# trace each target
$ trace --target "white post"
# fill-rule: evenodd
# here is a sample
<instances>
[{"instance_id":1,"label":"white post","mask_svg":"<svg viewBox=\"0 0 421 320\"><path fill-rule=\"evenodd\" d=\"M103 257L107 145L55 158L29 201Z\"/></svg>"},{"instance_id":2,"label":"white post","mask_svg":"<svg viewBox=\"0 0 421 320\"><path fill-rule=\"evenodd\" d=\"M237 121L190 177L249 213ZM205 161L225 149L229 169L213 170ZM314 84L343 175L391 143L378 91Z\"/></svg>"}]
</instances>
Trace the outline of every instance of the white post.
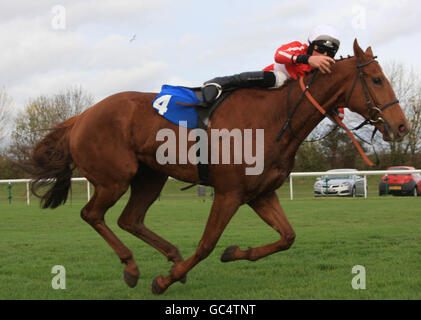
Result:
<instances>
[{"instance_id":1,"label":"white post","mask_svg":"<svg viewBox=\"0 0 421 320\"><path fill-rule=\"evenodd\" d=\"M27 182L26 185L26 195L27 205L30 205L30 195L29 182Z\"/></svg>"},{"instance_id":2,"label":"white post","mask_svg":"<svg viewBox=\"0 0 421 320\"><path fill-rule=\"evenodd\" d=\"M293 179L291 175L290 176L290 199L293 200L293 181L292 181Z\"/></svg>"},{"instance_id":3,"label":"white post","mask_svg":"<svg viewBox=\"0 0 421 320\"><path fill-rule=\"evenodd\" d=\"M90 199L90 184L88 180L87 181L87 192L88 202Z\"/></svg>"},{"instance_id":4,"label":"white post","mask_svg":"<svg viewBox=\"0 0 421 320\"><path fill-rule=\"evenodd\" d=\"M364 175L364 197L367 198L367 177L368 176Z\"/></svg>"}]
</instances>

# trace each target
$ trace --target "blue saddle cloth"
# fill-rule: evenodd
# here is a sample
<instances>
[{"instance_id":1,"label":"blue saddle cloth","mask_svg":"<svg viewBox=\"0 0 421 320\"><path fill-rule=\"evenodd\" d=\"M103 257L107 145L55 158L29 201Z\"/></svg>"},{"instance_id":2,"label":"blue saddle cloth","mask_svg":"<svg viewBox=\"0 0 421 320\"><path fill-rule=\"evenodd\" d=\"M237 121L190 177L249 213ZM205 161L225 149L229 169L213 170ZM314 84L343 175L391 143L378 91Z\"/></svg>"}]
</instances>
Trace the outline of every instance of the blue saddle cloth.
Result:
<instances>
[{"instance_id":1,"label":"blue saddle cloth","mask_svg":"<svg viewBox=\"0 0 421 320\"><path fill-rule=\"evenodd\" d=\"M184 103L193 104L200 103L200 101L193 90L184 87L167 85L162 85L161 91L157 97L152 101L152 105L159 114L175 124L192 129L197 127L198 115L195 107L189 106L183 106L176 103Z\"/></svg>"}]
</instances>

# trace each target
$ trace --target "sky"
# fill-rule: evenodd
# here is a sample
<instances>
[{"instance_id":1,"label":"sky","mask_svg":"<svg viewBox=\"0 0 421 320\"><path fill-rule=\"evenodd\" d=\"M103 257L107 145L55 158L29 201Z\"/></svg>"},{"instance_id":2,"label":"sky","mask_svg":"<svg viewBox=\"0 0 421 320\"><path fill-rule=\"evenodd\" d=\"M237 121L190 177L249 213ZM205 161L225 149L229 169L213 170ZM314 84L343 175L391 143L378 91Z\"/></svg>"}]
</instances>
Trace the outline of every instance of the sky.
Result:
<instances>
[{"instance_id":1,"label":"sky","mask_svg":"<svg viewBox=\"0 0 421 320\"><path fill-rule=\"evenodd\" d=\"M278 0L215 0L211 1L187 0L122 0L118 1L102 0L36 0L20 0L10 1L0 0L0 84L13 99L13 112L21 111L27 102L41 95L50 95L74 86L80 86L93 96L95 102L115 93L130 90L149 92L158 92L162 84L197 86L214 77L261 69L272 63L276 49L283 44L294 41L306 42L310 31L319 24L330 24L337 28L341 36L341 45L338 55L353 55L352 46L355 37L363 49L371 46L380 63L397 61L421 73L421 28L418 21L421 16L421 2L413 0L328 1Z\"/></svg>"}]
</instances>

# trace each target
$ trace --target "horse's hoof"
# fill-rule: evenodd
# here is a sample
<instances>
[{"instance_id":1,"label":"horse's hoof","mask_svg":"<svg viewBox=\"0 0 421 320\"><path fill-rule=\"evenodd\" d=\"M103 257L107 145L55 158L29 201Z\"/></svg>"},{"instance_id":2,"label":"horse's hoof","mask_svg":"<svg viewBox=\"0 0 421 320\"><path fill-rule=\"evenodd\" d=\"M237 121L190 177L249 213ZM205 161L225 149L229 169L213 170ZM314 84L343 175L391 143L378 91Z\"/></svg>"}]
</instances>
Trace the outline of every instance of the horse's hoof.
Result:
<instances>
[{"instance_id":1,"label":"horse's hoof","mask_svg":"<svg viewBox=\"0 0 421 320\"><path fill-rule=\"evenodd\" d=\"M221 257L221 261L224 262L228 262L236 260L234 254L234 252L240 247L236 246L231 246L227 248L226 248L224 252Z\"/></svg>"},{"instance_id":2,"label":"horse's hoof","mask_svg":"<svg viewBox=\"0 0 421 320\"><path fill-rule=\"evenodd\" d=\"M159 280L163 281L163 277L160 275L155 278L152 283L151 288L152 293L156 295L159 295L165 292L166 289L163 289L159 284Z\"/></svg>"},{"instance_id":3,"label":"horse's hoof","mask_svg":"<svg viewBox=\"0 0 421 320\"><path fill-rule=\"evenodd\" d=\"M137 275L133 275L127 271L125 269L123 273L123 278L126 283L130 288L134 288L137 284L139 276Z\"/></svg>"}]
</instances>

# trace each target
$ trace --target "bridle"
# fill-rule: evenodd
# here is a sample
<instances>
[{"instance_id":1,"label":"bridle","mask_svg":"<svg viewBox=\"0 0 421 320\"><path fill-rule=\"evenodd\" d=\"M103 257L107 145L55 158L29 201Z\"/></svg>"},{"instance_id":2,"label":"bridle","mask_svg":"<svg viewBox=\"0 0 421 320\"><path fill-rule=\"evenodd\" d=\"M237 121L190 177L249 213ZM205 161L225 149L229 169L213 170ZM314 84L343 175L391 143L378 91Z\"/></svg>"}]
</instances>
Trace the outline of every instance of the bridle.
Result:
<instances>
[{"instance_id":1,"label":"bridle","mask_svg":"<svg viewBox=\"0 0 421 320\"><path fill-rule=\"evenodd\" d=\"M375 56L373 59L365 63L361 64L357 58L357 66L358 72L355 78L349 95L346 101L346 106L349 106L349 102L351 98L354 89L359 77L362 84L363 90L368 108L369 109L368 114L369 117L367 118L360 124L351 131L356 131L368 124L373 125L377 123L382 123L386 131L386 125L387 121L383 119L382 115L382 111L391 106L397 103L400 103L398 99L391 101L382 106L379 107L379 105L376 101L368 86L363 73L361 69L374 62L378 63ZM374 146L373 141L375 135L377 131L377 127L374 127L371 137L370 142L367 141L362 138L356 133L354 133L359 139L372 146L373 152L376 158L376 167L380 161ZM378 115L377 119L374 118ZM374 107L372 102L372 101L374 102Z\"/></svg>"},{"instance_id":2,"label":"bridle","mask_svg":"<svg viewBox=\"0 0 421 320\"><path fill-rule=\"evenodd\" d=\"M361 64L357 58L357 69L358 71L355 78L349 95L344 106L348 107L349 103L357 82L359 78L362 84L363 90L368 108L368 117L359 125L352 130L357 130L368 124L373 125L379 123L386 123L382 116L382 111L391 106L397 103L400 103L398 99L391 101L382 106L379 106L369 88L365 79L362 69L367 66L374 62L378 63L375 56L373 59L365 63ZM377 119L374 118L378 115Z\"/></svg>"}]
</instances>

